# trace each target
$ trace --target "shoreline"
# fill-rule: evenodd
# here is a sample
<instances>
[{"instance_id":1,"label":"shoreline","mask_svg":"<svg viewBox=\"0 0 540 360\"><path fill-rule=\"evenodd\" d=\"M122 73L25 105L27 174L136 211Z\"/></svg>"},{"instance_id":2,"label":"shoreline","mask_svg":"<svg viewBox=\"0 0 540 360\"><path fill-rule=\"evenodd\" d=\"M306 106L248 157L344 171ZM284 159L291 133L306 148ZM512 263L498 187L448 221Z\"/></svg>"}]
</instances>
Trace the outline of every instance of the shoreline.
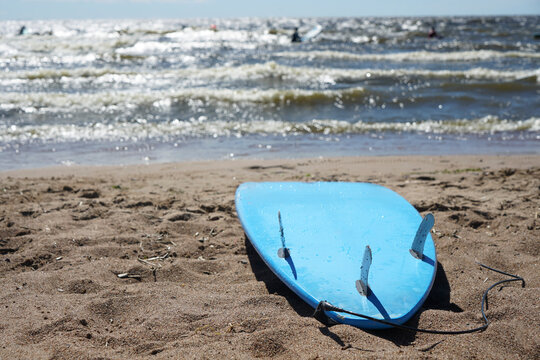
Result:
<instances>
[{"instance_id":1,"label":"shoreline","mask_svg":"<svg viewBox=\"0 0 540 360\"><path fill-rule=\"evenodd\" d=\"M343 134L287 136L246 134L240 138L229 136L215 138L189 138L162 142L158 139L149 139L140 143L135 142L125 143L112 141L75 143L27 144L16 150L7 143L0 151L0 169L17 170L54 166L122 166L209 161L244 160L262 161L283 159L290 160L299 160L307 158L375 157L404 156L517 156L540 155L537 146L538 140L534 138L535 132L525 133L508 133L509 139L502 133L497 133L492 136L476 134L446 134L405 132L401 133L377 132L372 134Z\"/></svg>"},{"instance_id":2,"label":"shoreline","mask_svg":"<svg viewBox=\"0 0 540 360\"><path fill-rule=\"evenodd\" d=\"M0 289L0 357L31 358L207 358L212 357L241 358L392 358L534 358L540 356L540 340L538 336L540 285L538 275L540 224L540 155L493 155L417 156L412 155L298 159L203 161L144 165L51 167L0 172L0 275L3 285ZM510 283L490 293L487 315L492 324L483 332L452 337L390 330L367 332L344 324L327 328L311 317L313 310L277 279L251 247L236 216L234 196L237 185L247 181L353 181L378 183L400 193L423 215L432 211L436 220L432 234L437 250L438 268L435 284L426 302L407 325L436 329L455 330L481 325L480 299L487 286L506 277L480 268L475 261L525 277L526 288Z\"/></svg>"},{"instance_id":3,"label":"shoreline","mask_svg":"<svg viewBox=\"0 0 540 360\"><path fill-rule=\"evenodd\" d=\"M303 157L286 159L280 158L242 158L222 159L194 160L149 163L145 164L98 165L58 165L30 168L0 170L0 179L9 176L13 177L28 176L80 175L104 174L108 171L114 171L118 169L129 172L145 169L160 171L167 170L172 171L177 170L183 172L188 170L187 168L193 167L198 170L229 169L231 164L233 168L261 163L270 164L264 166L273 166L277 164L318 163L322 164L334 161L340 162L353 163L357 162L370 164L371 167L384 172L388 163L405 162L402 171L406 171L412 162L420 166L423 171L440 171L445 169L444 164L451 164L455 167L481 168L487 166L498 168L510 165L502 164L497 167L498 162L504 162L510 159L517 159L514 165L520 168L535 164L540 164L540 154L528 153L530 154L473 154L441 155L384 155L317 157Z\"/></svg>"}]
</instances>

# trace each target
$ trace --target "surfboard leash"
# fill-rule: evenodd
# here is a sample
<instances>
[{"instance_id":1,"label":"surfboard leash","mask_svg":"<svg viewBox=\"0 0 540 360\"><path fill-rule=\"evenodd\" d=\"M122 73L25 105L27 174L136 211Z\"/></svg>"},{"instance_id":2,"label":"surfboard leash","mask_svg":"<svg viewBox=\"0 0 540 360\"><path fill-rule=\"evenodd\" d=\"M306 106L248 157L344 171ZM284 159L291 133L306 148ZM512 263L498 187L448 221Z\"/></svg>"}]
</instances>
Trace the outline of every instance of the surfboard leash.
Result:
<instances>
[{"instance_id":1,"label":"surfboard leash","mask_svg":"<svg viewBox=\"0 0 540 360\"><path fill-rule=\"evenodd\" d=\"M396 328L410 331L436 334L455 335L471 333L486 330L490 323L485 313L488 308L488 294L490 290L499 285L507 282L520 281L522 282L522 288L525 287L525 281L522 277L499 270L480 263L476 262L480 266L492 271L511 277L512 278L499 281L491 285L483 294L481 304L481 312L483 317L484 323L482 326L470 329L453 331L451 330L439 330L425 329L404 325L398 324L385 320L375 318L362 314L360 314L337 307L324 300L319 303L313 315L313 317L320 321L327 326L335 325L339 323L328 316L324 311L331 311L340 313L344 313L352 315Z\"/></svg>"}]
</instances>

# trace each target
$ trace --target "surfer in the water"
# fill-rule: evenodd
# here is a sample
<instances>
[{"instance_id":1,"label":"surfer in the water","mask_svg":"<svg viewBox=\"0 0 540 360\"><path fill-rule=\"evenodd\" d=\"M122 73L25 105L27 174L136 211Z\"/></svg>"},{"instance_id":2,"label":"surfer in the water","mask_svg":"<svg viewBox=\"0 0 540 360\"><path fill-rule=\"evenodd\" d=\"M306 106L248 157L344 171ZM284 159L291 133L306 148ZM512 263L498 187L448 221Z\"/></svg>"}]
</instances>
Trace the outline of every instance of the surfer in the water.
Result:
<instances>
[{"instance_id":1,"label":"surfer in the water","mask_svg":"<svg viewBox=\"0 0 540 360\"><path fill-rule=\"evenodd\" d=\"M434 27L432 25L431 28L428 34L428 37L431 38L439 38L439 36L436 31Z\"/></svg>"},{"instance_id":2,"label":"surfer in the water","mask_svg":"<svg viewBox=\"0 0 540 360\"><path fill-rule=\"evenodd\" d=\"M298 32L298 27L296 27L292 36L291 42L300 42L302 41L300 36Z\"/></svg>"}]
</instances>

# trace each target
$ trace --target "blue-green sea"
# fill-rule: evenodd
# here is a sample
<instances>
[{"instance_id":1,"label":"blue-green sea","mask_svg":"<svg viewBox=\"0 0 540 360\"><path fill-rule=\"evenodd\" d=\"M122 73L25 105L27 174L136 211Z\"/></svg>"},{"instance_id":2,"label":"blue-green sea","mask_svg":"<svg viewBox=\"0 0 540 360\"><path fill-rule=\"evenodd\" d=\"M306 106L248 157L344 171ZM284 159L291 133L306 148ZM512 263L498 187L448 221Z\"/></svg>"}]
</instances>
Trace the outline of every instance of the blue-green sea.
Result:
<instances>
[{"instance_id":1,"label":"blue-green sea","mask_svg":"<svg viewBox=\"0 0 540 360\"><path fill-rule=\"evenodd\" d=\"M213 159L323 157L367 155L448 154L540 154L540 41L533 36L540 32L540 16L518 17L347 18L271 18L164 20L0 21L0 170L74 164L128 164ZM290 43L294 27L303 35L318 24L323 31L308 42ZM428 38L431 25L440 36Z\"/></svg>"}]
</instances>

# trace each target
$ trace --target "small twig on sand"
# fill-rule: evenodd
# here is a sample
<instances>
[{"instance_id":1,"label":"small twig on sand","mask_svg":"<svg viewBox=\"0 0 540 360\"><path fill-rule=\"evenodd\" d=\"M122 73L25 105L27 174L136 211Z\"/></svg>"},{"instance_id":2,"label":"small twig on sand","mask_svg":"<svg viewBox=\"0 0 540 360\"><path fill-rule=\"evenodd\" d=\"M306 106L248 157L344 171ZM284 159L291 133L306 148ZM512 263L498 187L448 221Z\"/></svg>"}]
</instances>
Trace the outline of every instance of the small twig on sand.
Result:
<instances>
[{"instance_id":1,"label":"small twig on sand","mask_svg":"<svg viewBox=\"0 0 540 360\"><path fill-rule=\"evenodd\" d=\"M155 266L155 264L151 263L148 261L144 259L138 258L137 259L138 261L147 265L151 266L153 269ZM157 265L161 266L160 264Z\"/></svg>"},{"instance_id":2,"label":"small twig on sand","mask_svg":"<svg viewBox=\"0 0 540 360\"><path fill-rule=\"evenodd\" d=\"M161 256L156 256L151 258L145 259L148 261L158 260L162 260L166 259L169 255L169 253L167 253Z\"/></svg>"},{"instance_id":3,"label":"small twig on sand","mask_svg":"<svg viewBox=\"0 0 540 360\"><path fill-rule=\"evenodd\" d=\"M19 226L22 228L28 230L35 231L39 231L36 229L32 228L22 225Z\"/></svg>"},{"instance_id":4,"label":"small twig on sand","mask_svg":"<svg viewBox=\"0 0 540 360\"><path fill-rule=\"evenodd\" d=\"M422 352L426 352L432 350L436 346L444 341L445 340L441 340L425 347L419 348L418 350Z\"/></svg>"},{"instance_id":5,"label":"small twig on sand","mask_svg":"<svg viewBox=\"0 0 540 360\"><path fill-rule=\"evenodd\" d=\"M120 279L127 278L131 278L139 280L141 280L141 275L137 274L123 273L119 273L121 274L116 274L118 278L122 278Z\"/></svg>"},{"instance_id":6,"label":"small twig on sand","mask_svg":"<svg viewBox=\"0 0 540 360\"><path fill-rule=\"evenodd\" d=\"M156 264L149 262L151 261L158 260L162 260L166 259L169 255L169 253L167 253L161 256L157 256L150 258L147 259L137 258L138 261L145 264L150 266L153 267L157 266L161 267L161 264Z\"/></svg>"}]
</instances>

